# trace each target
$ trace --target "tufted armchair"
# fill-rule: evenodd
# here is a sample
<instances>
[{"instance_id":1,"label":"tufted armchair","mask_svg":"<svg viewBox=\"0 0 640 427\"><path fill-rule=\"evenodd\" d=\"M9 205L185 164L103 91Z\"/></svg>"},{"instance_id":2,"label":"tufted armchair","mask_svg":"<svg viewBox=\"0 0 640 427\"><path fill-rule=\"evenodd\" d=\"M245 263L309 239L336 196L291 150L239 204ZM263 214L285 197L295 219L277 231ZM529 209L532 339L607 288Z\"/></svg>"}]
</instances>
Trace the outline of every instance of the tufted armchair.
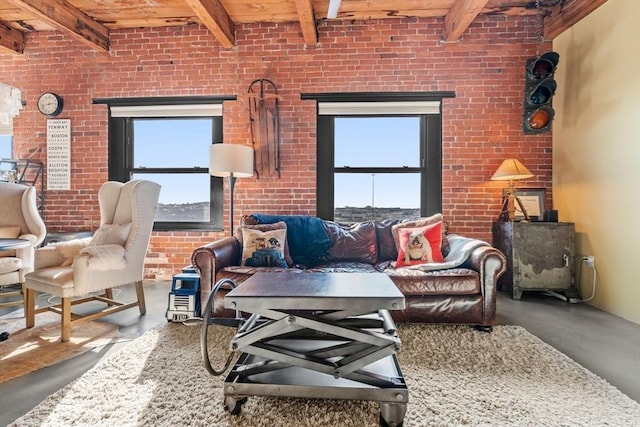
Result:
<instances>
[{"instance_id":1,"label":"tufted armchair","mask_svg":"<svg viewBox=\"0 0 640 427\"><path fill-rule=\"evenodd\" d=\"M110 181L102 185L98 195L100 207L101 225L92 237L53 244L36 250L34 271L26 275L26 328L34 327L35 314L48 310L61 314L61 341L69 341L73 324L102 317L115 312L138 306L141 314L146 313L142 281L145 257L152 230L161 185L145 180L136 180L123 183ZM137 301L125 303L114 300L112 289L127 284L136 284ZM108 305L101 310L84 316L71 313L71 306L90 301L100 301ZM61 303L54 306L35 308L36 291L61 297Z\"/></svg>"},{"instance_id":2,"label":"tufted armchair","mask_svg":"<svg viewBox=\"0 0 640 427\"><path fill-rule=\"evenodd\" d=\"M0 238L19 238L29 241L28 246L13 250L0 251L0 288L8 285L23 284L25 274L34 270L34 248L42 243L46 235L46 227L38 211L36 197L36 191L34 187L6 182L0 182ZM6 297L24 294L23 290L3 292L0 296ZM1 302L0 306L19 305L21 301Z\"/></svg>"}]
</instances>

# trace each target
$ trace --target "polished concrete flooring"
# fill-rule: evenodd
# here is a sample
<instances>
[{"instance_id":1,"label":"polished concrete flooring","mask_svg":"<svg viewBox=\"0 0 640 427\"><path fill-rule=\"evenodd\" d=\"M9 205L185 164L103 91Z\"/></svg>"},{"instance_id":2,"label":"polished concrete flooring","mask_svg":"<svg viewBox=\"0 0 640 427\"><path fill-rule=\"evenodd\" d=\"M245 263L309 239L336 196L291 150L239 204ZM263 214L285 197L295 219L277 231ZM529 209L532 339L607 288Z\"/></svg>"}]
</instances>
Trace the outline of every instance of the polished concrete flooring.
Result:
<instances>
[{"instance_id":1,"label":"polished concrete flooring","mask_svg":"<svg viewBox=\"0 0 640 427\"><path fill-rule=\"evenodd\" d=\"M640 326L581 303L569 304L554 297L536 293L525 293L520 301L511 300L505 293L498 293L497 324L522 326L532 333L601 377L635 400L640 402ZM0 385L0 426L4 426L24 414L47 396L79 376L103 357L126 343L107 346L97 351L90 351L54 366L43 369ZM147 305L147 314L141 317L136 309L127 310L102 319L115 323L123 333L141 333L166 321L165 314L170 287L170 283L146 283L145 290ZM134 297L133 288L124 287L122 298Z\"/></svg>"}]
</instances>

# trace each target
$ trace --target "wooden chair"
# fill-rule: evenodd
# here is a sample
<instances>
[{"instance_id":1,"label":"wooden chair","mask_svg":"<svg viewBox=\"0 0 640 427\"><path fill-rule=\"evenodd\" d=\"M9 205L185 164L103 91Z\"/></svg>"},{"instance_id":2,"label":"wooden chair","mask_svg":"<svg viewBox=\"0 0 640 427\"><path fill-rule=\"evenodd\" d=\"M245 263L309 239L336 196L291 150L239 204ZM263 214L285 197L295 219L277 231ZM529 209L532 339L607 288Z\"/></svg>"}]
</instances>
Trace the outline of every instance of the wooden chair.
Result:
<instances>
[{"instance_id":1,"label":"wooden chair","mask_svg":"<svg viewBox=\"0 0 640 427\"><path fill-rule=\"evenodd\" d=\"M28 329L35 325L35 314L48 310L61 314L61 342L69 341L72 326L77 323L93 320L109 314L137 306L142 314L146 313L142 281L145 258L152 230L161 185L150 181L136 180L123 183L110 181L103 184L99 191L101 224L93 237L57 243L38 249L35 254L35 270L26 275L26 325ZM126 303L115 301L112 289L127 284L136 284L137 301ZM83 316L71 312L72 306L91 301L99 301L108 305L102 309ZM61 304L36 308L36 291L61 297Z\"/></svg>"}]
</instances>

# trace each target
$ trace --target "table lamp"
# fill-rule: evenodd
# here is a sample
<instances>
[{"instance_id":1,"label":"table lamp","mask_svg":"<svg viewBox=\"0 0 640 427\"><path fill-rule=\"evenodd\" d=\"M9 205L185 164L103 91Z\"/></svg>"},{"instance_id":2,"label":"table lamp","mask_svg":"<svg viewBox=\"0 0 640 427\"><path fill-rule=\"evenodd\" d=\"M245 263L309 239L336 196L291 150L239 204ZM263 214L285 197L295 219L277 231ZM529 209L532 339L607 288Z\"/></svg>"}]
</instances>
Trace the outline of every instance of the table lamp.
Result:
<instances>
[{"instance_id":1,"label":"table lamp","mask_svg":"<svg viewBox=\"0 0 640 427\"><path fill-rule=\"evenodd\" d=\"M209 171L210 175L220 177L227 177L229 184L230 224L230 232L233 236L234 208L234 187L236 178L247 177L253 176L253 149L248 146L238 144L226 143L217 143L211 145L209 151Z\"/></svg>"},{"instance_id":2,"label":"table lamp","mask_svg":"<svg viewBox=\"0 0 640 427\"><path fill-rule=\"evenodd\" d=\"M514 158L504 160L500 166L491 177L491 180L496 181L503 181L508 180L509 182L505 199L503 202L500 218L504 219L506 213L508 216L508 220L512 222L515 218L515 204L517 203L523 214L525 220L529 221L529 217L520 199L517 197L513 181L531 178L534 176L520 161Z\"/></svg>"}]
</instances>

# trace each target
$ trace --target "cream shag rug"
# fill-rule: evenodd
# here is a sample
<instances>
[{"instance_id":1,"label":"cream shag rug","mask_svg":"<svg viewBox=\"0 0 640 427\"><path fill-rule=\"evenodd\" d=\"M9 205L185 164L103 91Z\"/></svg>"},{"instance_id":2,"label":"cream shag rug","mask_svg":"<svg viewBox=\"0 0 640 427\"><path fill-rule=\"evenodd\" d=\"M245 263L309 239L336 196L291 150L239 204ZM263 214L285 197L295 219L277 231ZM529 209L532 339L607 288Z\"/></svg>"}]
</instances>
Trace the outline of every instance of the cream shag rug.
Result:
<instances>
[{"instance_id":1,"label":"cream shag rug","mask_svg":"<svg viewBox=\"0 0 640 427\"><path fill-rule=\"evenodd\" d=\"M598 377L520 327L498 325L491 334L460 326L427 325L400 325L399 332L403 345L399 357L410 395L404 426L637 426L640 421L640 405ZM223 409L222 377L213 377L207 373L202 363L199 345L199 328L170 323L148 332L105 360L78 379L49 397L12 425L19 426L302 426L377 426L379 413L377 402L314 400L287 398L249 397L239 416L232 416ZM210 351L212 360L223 360L234 329L215 326L210 329L210 343L221 349Z\"/></svg>"}]
</instances>

